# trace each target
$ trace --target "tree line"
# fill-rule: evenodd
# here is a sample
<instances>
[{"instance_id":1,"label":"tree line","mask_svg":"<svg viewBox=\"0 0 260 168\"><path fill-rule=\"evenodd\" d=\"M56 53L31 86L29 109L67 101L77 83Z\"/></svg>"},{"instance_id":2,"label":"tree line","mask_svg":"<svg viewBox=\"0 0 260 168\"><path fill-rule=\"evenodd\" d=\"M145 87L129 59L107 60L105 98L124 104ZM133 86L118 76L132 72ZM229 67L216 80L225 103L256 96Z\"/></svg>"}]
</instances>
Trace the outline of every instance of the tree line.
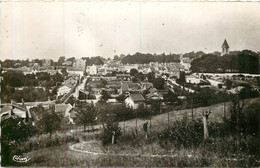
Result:
<instances>
[{"instance_id":1,"label":"tree line","mask_svg":"<svg viewBox=\"0 0 260 168\"><path fill-rule=\"evenodd\" d=\"M146 64L152 62L166 63L173 62L180 62L180 55L176 54L168 54L168 55L163 53L163 54L158 55L154 54L154 55L147 53L149 54L140 53L138 52L133 55L128 55L121 60L121 63L126 64Z\"/></svg>"},{"instance_id":2,"label":"tree line","mask_svg":"<svg viewBox=\"0 0 260 168\"><path fill-rule=\"evenodd\" d=\"M25 75L21 72L17 71L8 71L2 74L3 80L1 84L2 92L1 99L2 97L2 102L8 102L12 99L18 102L21 102L21 98L24 98L24 101L28 101L29 102L37 100L47 100L49 96L50 98L54 97L57 93L57 87L64 81L64 77L61 74L57 73L53 75L51 75L45 72L41 72L34 74L29 74ZM24 89L18 90L14 89L18 87L24 87ZM48 91L52 88L52 92ZM42 87L40 88L34 88L36 87Z\"/></svg>"},{"instance_id":3,"label":"tree line","mask_svg":"<svg viewBox=\"0 0 260 168\"><path fill-rule=\"evenodd\" d=\"M210 72L215 73L220 72L232 72L247 73L258 74L260 73L259 64L260 57L259 54L249 50L244 50L240 52L233 52L233 54L229 54L222 56L220 56L212 54L207 54L202 56L202 57L195 59L191 62L191 71L194 72Z\"/></svg>"}]
</instances>

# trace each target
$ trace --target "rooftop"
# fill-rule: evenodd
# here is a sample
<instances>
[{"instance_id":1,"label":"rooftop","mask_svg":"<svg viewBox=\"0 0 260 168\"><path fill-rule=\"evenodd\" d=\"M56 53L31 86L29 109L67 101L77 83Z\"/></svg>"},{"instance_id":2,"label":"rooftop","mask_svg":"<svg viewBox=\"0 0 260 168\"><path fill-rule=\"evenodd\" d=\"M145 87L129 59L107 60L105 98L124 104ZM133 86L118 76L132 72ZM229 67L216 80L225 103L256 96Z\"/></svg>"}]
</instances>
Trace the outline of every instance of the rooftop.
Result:
<instances>
[{"instance_id":1,"label":"rooftop","mask_svg":"<svg viewBox=\"0 0 260 168\"><path fill-rule=\"evenodd\" d=\"M226 40L226 38L223 43L222 47L228 47L229 49L229 46Z\"/></svg>"},{"instance_id":2,"label":"rooftop","mask_svg":"<svg viewBox=\"0 0 260 168\"><path fill-rule=\"evenodd\" d=\"M145 101L145 99L141 94L135 93L137 94L130 94L130 98L135 102L141 101Z\"/></svg>"}]
</instances>

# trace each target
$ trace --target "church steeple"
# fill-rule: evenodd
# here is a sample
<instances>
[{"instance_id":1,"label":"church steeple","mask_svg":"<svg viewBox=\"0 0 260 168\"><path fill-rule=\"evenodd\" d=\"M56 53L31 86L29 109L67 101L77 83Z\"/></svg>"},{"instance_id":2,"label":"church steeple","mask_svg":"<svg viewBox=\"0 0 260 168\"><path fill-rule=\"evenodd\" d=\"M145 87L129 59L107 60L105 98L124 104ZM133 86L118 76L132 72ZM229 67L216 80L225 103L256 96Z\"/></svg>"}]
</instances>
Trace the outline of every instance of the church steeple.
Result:
<instances>
[{"instance_id":1,"label":"church steeple","mask_svg":"<svg viewBox=\"0 0 260 168\"><path fill-rule=\"evenodd\" d=\"M229 46L226 40L227 39L225 39L222 45L222 49L221 56L226 55L224 54L229 54Z\"/></svg>"}]
</instances>

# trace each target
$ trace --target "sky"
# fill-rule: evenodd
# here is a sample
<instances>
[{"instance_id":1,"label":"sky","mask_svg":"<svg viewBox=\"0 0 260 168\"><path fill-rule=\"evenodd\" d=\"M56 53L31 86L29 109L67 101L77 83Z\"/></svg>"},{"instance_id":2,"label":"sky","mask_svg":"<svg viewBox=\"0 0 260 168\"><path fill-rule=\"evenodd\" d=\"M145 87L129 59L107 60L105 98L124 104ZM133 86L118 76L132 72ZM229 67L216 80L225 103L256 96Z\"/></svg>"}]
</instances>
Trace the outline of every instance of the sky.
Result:
<instances>
[{"instance_id":1,"label":"sky","mask_svg":"<svg viewBox=\"0 0 260 168\"><path fill-rule=\"evenodd\" d=\"M50 59L57 60L60 56L80 58L85 57L100 56L107 58L122 54L133 54L137 52L148 53L184 53L194 51L203 51L207 53L215 51L221 51L221 45L226 38L231 50L238 50L249 49L255 51L260 51L260 2L126 2L92 2L74 1L64 2L60 1L48 2L41 1L35 2L1 2L1 24L0 59Z\"/></svg>"}]
</instances>

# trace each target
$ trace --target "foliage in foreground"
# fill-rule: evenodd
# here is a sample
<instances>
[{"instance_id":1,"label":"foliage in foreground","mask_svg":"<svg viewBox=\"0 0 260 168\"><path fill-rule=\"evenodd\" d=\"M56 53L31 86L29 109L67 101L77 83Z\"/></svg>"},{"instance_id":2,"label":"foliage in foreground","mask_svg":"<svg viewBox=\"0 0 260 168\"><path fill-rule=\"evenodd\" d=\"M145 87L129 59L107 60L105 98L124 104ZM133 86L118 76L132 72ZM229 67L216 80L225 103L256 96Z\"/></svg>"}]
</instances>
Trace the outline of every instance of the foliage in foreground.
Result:
<instances>
[{"instance_id":1,"label":"foliage in foreground","mask_svg":"<svg viewBox=\"0 0 260 168\"><path fill-rule=\"evenodd\" d=\"M236 113L237 116L243 116L243 120L231 117L220 123L213 122L208 124L210 137L209 139L204 139L203 134L203 124L201 120L190 121L185 114L181 121L177 121L163 128L158 128L150 130L148 139L146 140L143 132L136 133L133 131L128 131L120 137L120 143L117 145L128 146L132 146L134 150L150 144L158 144L165 152L163 153L167 154L167 151L174 151L174 154L179 151L189 151L186 156L192 153L198 157L195 159L188 159L186 163L185 162L174 164L170 163L170 166L213 166L211 165L220 166L240 166L244 167L253 166L260 166L258 161L260 157L259 150L260 145L259 128L259 118L260 104L255 103L242 110ZM233 113L238 110L238 107L233 105L230 110ZM237 105L237 100L233 100L233 104ZM215 163L217 162L212 163L213 160L217 160L221 163ZM236 126L236 129L232 128Z\"/></svg>"},{"instance_id":2,"label":"foliage in foreground","mask_svg":"<svg viewBox=\"0 0 260 168\"><path fill-rule=\"evenodd\" d=\"M119 137L122 133L121 132L121 128L119 126L118 122L114 121L114 118L110 117L109 118L106 123L105 125L104 123L104 129L102 133L101 134L101 138L103 145L105 145L111 143L112 143L112 137L114 134L114 143L116 143Z\"/></svg>"}]
</instances>

